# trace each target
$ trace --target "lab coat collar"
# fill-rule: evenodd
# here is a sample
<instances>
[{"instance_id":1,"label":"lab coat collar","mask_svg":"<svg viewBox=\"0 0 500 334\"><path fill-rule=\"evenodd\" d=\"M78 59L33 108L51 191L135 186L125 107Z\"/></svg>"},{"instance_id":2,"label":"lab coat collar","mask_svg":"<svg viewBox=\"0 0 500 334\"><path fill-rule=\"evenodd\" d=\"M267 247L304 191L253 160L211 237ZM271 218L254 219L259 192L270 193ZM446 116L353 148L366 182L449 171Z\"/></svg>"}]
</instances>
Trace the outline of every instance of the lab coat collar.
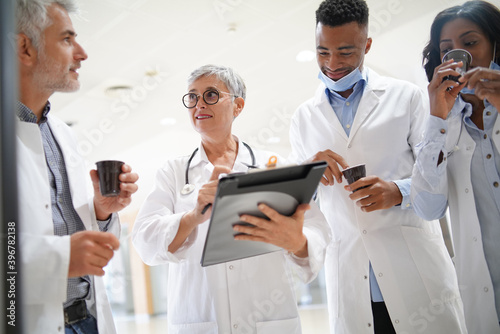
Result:
<instances>
[{"instance_id":1,"label":"lab coat collar","mask_svg":"<svg viewBox=\"0 0 500 334\"><path fill-rule=\"evenodd\" d=\"M236 171L240 171L243 167L245 172L247 170L247 166L246 166L240 162L245 162L251 165L252 161L251 156L248 150L238 137L233 135L238 144L238 152L233 168ZM213 171L213 164L209 161L203 146L201 142L198 147L198 151L193 158L190 164L189 170L200 164L205 164L210 171Z\"/></svg>"},{"instance_id":2,"label":"lab coat collar","mask_svg":"<svg viewBox=\"0 0 500 334\"><path fill-rule=\"evenodd\" d=\"M375 109L379 102L380 98L385 92L388 86L387 80L380 76L375 72L365 66L363 72L363 76L366 77L366 82L362 97L356 113L350 135L348 138L333 110L325 91L326 87L322 82L316 91L313 104L315 108L319 109L327 120L334 125L334 129L344 138L346 142L350 142L355 137L356 133L370 113Z\"/></svg>"}]
</instances>

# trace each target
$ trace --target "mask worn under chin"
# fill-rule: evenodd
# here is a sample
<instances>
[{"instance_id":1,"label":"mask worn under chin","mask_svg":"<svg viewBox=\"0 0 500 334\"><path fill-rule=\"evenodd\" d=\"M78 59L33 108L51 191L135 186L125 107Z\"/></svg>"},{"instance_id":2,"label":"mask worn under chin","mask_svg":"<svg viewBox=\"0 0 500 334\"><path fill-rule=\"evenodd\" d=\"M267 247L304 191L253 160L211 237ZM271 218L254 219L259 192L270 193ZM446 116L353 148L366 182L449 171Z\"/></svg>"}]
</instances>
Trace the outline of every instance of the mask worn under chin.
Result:
<instances>
[{"instance_id":1,"label":"mask worn under chin","mask_svg":"<svg viewBox=\"0 0 500 334\"><path fill-rule=\"evenodd\" d=\"M351 88L358 82L362 79L362 75L358 67L351 72L347 75L336 81L333 80L327 76L320 70L318 77L326 86L330 91L341 92L345 91Z\"/></svg>"}]
</instances>

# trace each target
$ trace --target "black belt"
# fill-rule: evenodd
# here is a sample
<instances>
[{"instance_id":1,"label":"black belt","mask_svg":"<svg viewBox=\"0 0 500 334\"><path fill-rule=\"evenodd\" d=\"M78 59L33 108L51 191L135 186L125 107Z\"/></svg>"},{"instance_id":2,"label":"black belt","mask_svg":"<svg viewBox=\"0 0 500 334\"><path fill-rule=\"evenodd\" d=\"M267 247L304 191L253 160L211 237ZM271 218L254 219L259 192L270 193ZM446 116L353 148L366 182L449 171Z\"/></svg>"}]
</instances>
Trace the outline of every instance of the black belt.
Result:
<instances>
[{"instance_id":1,"label":"black belt","mask_svg":"<svg viewBox=\"0 0 500 334\"><path fill-rule=\"evenodd\" d=\"M64 314L65 324L68 325L72 324L87 318L89 315L86 304L85 300L79 300L64 309Z\"/></svg>"}]
</instances>

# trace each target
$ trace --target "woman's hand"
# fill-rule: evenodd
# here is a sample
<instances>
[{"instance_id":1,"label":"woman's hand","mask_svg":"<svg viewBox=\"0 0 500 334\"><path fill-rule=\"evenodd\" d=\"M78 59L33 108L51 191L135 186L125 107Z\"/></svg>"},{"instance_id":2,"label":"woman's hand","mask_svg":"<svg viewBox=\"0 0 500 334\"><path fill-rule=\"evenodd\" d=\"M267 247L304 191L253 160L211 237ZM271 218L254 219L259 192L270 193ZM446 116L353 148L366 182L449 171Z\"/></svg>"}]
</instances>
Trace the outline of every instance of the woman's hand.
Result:
<instances>
[{"instance_id":1,"label":"woman's hand","mask_svg":"<svg viewBox=\"0 0 500 334\"><path fill-rule=\"evenodd\" d=\"M448 114L451 110L460 91L464 87L465 79L455 70L462 66L462 62L455 63L452 59L445 62L435 68L433 78L428 86L428 91L430 102L430 109L431 115L445 119L446 119ZM443 80L449 76L460 77L458 82L451 80Z\"/></svg>"},{"instance_id":2,"label":"woman's hand","mask_svg":"<svg viewBox=\"0 0 500 334\"><path fill-rule=\"evenodd\" d=\"M181 219L177 233L173 240L168 247L169 252L174 253L179 249L188 237L198 225L208 220L211 212L211 207L204 212L205 207L213 203L217 189L220 174L224 173L228 173L231 171L228 167L222 166L215 166L210 179L210 180L200 188L198 195L197 202L193 209L185 214Z\"/></svg>"},{"instance_id":3,"label":"woman's hand","mask_svg":"<svg viewBox=\"0 0 500 334\"><path fill-rule=\"evenodd\" d=\"M477 67L469 71L464 75L464 79L467 83L467 86L472 89L475 89L475 94L478 98L483 99L487 99L500 113L500 71L481 67Z\"/></svg>"},{"instance_id":4,"label":"woman's hand","mask_svg":"<svg viewBox=\"0 0 500 334\"><path fill-rule=\"evenodd\" d=\"M210 180L200 188L196 205L192 211L193 217L195 217L198 223L201 223L209 218L212 210L211 207L204 209L208 206L211 206L215 198L216 193L219 181L220 174L227 174L231 172L230 168L225 166L215 165Z\"/></svg>"}]
</instances>

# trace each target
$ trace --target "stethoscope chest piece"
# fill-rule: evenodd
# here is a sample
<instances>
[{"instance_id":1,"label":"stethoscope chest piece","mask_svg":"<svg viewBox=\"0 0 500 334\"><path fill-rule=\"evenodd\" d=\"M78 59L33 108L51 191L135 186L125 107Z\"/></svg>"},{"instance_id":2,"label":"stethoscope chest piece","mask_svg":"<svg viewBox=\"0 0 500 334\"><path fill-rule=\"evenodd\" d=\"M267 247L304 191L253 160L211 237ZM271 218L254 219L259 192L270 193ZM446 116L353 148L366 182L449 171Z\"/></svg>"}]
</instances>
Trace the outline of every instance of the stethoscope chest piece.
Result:
<instances>
[{"instance_id":1,"label":"stethoscope chest piece","mask_svg":"<svg viewBox=\"0 0 500 334\"><path fill-rule=\"evenodd\" d=\"M188 183L184 185L180 192L183 195L187 195L193 192L195 188L195 186L191 184Z\"/></svg>"}]
</instances>

